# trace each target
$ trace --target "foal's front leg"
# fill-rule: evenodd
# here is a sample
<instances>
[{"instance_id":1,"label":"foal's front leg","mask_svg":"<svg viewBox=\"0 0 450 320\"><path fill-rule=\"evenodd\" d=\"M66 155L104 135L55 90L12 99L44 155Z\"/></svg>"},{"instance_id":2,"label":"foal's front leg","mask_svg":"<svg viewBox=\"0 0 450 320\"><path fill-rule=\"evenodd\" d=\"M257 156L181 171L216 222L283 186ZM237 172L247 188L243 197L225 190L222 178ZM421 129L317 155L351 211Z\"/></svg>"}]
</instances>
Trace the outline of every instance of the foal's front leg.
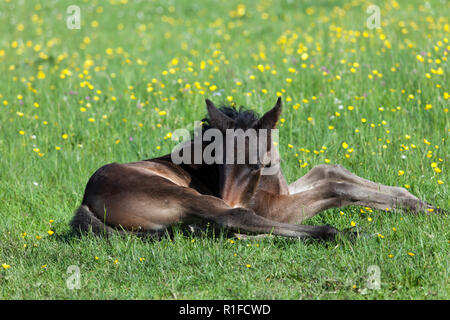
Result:
<instances>
[{"instance_id":1,"label":"foal's front leg","mask_svg":"<svg viewBox=\"0 0 450 320\"><path fill-rule=\"evenodd\" d=\"M439 210L416 197L403 188L382 185L362 178L350 172L340 165L320 165L315 167L303 177L289 186L290 195L276 195L261 191L252 207L256 212L268 218L286 222L300 222L311 217L324 210L335 207L342 207L348 205L359 205L381 210L393 210L397 209L408 210L415 213L429 209ZM261 199L271 199L270 202L259 200Z\"/></svg>"},{"instance_id":2,"label":"foal's front leg","mask_svg":"<svg viewBox=\"0 0 450 320\"><path fill-rule=\"evenodd\" d=\"M321 175L323 179L327 179L333 181L343 182L343 187L346 183L351 185L351 187L346 186L350 190L339 190L340 194L349 198L352 203L356 200L358 200L356 204L383 210L387 209L392 210L396 209L407 210L416 213L430 209L442 212L445 210L438 209L430 204L418 198L409 192L404 188L400 187L388 186L373 182L355 175L340 165L321 165L312 169L307 179L311 179L311 175ZM382 206L388 204L384 207Z\"/></svg>"}]
</instances>

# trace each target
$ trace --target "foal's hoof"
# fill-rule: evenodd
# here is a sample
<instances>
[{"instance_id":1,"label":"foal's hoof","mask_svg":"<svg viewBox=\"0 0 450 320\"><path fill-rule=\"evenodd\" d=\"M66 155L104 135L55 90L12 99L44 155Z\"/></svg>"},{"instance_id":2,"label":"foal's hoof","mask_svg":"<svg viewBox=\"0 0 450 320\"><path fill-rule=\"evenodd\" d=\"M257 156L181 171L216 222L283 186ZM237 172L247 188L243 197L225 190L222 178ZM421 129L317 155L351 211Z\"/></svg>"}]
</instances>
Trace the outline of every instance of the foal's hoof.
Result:
<instances>
[{"instance_id":1,"label":"foal's hoof","mask_svg":"<svg viewBox=\"0 0 450 320\"><path fill-rule=\"evenodd\" d=\"M426 204L426 208L422 210L423 212L430 213L434 213L438 215L447 215L450 213L449 210L448 210L441 208L436 207L431 204L427 203Z\"/></svg>"},{"instance_id":2,"label":"foal's hoof","mask_svg":"<svg viewBox=\"0 0 450 320\"><path fill-rule=\"evenodd\" d=\"M434 212L439 215L448 215L450 212L447 210L440 208L433 208L433 211L431 212Z\"/></svg>"}]
</instances>

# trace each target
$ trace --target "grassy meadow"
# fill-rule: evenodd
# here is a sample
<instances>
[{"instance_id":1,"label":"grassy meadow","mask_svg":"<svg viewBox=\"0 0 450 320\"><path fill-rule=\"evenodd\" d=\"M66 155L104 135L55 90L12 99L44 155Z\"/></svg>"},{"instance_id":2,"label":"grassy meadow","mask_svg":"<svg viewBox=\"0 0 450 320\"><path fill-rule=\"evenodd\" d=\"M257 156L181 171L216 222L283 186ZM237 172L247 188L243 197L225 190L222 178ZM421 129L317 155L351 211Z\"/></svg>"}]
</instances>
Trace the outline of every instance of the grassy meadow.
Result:
<instances>
[{"instance_id":1,"label":"grassy meadow","mask_svg":"<svg viewBox=\"0 0 450 320\"><path fill-rule=\"evenodd\" d=\"M389 185L401 186L430 203L449 210L449 101L450 3L446 1L299 1L281 0L239 1L47 0L0 0L0 299L450 299L449 260L450 232L448 217L429 212L417 215L352 207L329 210L308 220L308 224L327 224L343 229L354 226L376 236L351 242L343 238L329 244L272 237L249 240L228 238L224 234L191 236L176 232L174 237L151 242L133 236L105 238L86 236L80 238L71 234L68 223L82 198L86 183L95 170L106 163L135 161L168 154L177 143L170 138L176 128L190 128L206 114L204 99L250 108L261 114L273 106L280 95L285 105L279 127L282 167L289 183L295 181L319 163L341 164L361 177ZM80 289L69 289L67 284L71 264L80 269ZM73 22L73 11L66 11L71 4L80 7L80 29L68 29L67 19ZM366 10L372 4L379 5L380 28L371 28L374 21ZM380 289L373 289L367 282L379 275ZM380 272L372 275L370 265Z\"/></svg>"}]
</instances>

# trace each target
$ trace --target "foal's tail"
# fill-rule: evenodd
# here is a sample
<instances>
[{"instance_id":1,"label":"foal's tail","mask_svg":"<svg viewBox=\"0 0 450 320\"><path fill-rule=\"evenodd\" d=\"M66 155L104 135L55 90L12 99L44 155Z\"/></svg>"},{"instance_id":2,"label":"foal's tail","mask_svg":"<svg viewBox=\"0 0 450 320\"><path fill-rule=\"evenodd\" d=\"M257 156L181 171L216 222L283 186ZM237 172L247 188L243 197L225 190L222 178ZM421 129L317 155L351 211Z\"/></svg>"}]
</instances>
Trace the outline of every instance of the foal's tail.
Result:
<instances>
[{"instance_id":1,"label":"foal's tail","mask_svg":"<svg viewBox=\"0 0 450 320\"><path fill-rule=\"evenodd\" d=\"M74 216L71 221L70 225L72 229L75 233L80 234L84 233L91 232L97 235L110 235L117 232L117 230L107 225L94 215L89 209L86 205L81 205L75 212Z\"/></svg>"},{"instance_id":2,"label":"foal's tail","mask_svg":"<svg viewBox=\"0 0 450 320\"><path fill-rule=\"evenodd\" d=\"M166 230L162 230L156 231L137 229L138 230L126 230L120 227L113 227L106 224L93 214L93 212L85 205L81 205L75 212L74 216L69 224L74 232L79 235L92 232L95 235L104 236L117 235L117 234L121 235L132 234L140 237L159 238L166 234Z\"/></svg>"}]
</instances>

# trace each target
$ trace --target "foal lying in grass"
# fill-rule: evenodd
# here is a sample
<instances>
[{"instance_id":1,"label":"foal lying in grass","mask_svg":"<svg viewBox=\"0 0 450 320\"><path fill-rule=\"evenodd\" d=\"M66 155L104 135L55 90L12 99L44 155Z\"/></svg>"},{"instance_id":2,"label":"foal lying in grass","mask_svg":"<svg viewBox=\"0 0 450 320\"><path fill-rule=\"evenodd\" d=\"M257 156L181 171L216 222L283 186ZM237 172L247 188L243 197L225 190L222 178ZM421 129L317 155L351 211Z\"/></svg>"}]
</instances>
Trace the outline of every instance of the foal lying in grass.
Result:
<instances>
[{"instance_id":1,"label":"foal lying in grass","mask_svg":"<svg viewBox=\"0 0 450 320\"><path fill-rule=\"evenodd\" d=\"M329 226L314 226L297 224L329 208L357 205L382 210L404 209L414 213L436 208L412 195L406 189L382 185L362 178L337 165L320 165L315 167L303 177L288 186L280 166L280 156L273 143L273 133L282 111L282 103L280 97L275 106L260 118L250 111L240 111L226 107L219 109L210 101L206 100L208 116L202 129L203 138L208 134L216 139L203 139L198 144L194 139L185 144L180 154L183 159L194 159L199 155L210 154L215 162L203 158L199 161L176 161L173 153L157 158L125 164L112 163L99 168L88 182L82 203L71 222L73 229L78 232L91 230L95 233L112 232L116 229L139 233L161 234L174 224L198 224L209 222L230 230L248 233L264 234L268 233L290 237L307 237L319 239L332 239L341 231Z\"/></svg>"}]
</instances>

